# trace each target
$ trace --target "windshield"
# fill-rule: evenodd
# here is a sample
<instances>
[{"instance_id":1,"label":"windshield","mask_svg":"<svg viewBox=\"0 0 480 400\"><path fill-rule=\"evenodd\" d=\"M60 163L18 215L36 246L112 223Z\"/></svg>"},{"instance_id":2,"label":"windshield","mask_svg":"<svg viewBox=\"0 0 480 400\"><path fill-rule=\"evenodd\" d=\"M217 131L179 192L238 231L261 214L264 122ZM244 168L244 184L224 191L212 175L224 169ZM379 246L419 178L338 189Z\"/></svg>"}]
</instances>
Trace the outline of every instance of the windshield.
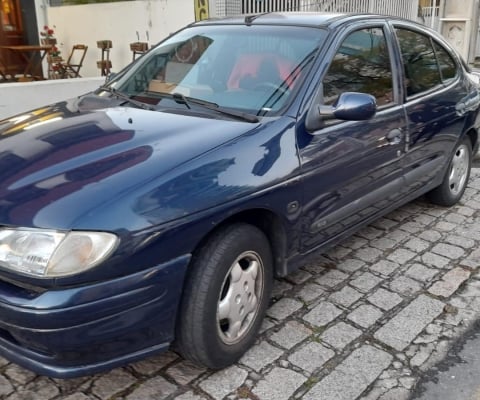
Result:
<instances>
[{"instance_id":1,"label":"windshield","mask_svg":"<svg viewBox=\"0 0 480 400\"><path fill-rule=\"evenodd\" d=\"M271 115L276 113L288 100L294 90L302 80L326 34L323 29L286 26L206 25L187 28L171 37L149 52L109 84L114 89L134 98L153 104L167 105L173 103L171 94L180 94L186 97L207 101L221 108L227 108L257 115Z\"/></svg>"}]
</instances>

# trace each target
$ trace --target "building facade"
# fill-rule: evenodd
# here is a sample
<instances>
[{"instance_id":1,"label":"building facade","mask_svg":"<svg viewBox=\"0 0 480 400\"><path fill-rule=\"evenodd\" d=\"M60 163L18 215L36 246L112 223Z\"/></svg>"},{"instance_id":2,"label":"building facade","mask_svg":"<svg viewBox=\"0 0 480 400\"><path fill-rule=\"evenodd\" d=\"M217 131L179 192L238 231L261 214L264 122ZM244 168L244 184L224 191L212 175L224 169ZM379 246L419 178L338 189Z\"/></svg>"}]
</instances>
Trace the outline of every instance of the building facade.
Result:
<instances>
[{"instance_id":1,"label":"building facade","mask_svg":"<svg viewBox=\"0 0 480 400\"><path fill-rule=\"evenodd\" d=\"M441 33L460 53L467 62L472 63L480 58L479 19L479 0L347 0L216 0L211 2L210 8L219 16L247 13L257 13L275 11L316 11L362 13L372 13L392 15L401 17L419 22Z\"/></svg>"},{"instance_id":2,"label":"building facade","mask_svg":"<svg viewBox=\"0 0 480 400\"><path fill-rule=\"evenodd\" d=\"M40 32L46 24L53 29L61 54L65 59L74 44L86 44L89 48L82 69L82 76L99 76L101 71L97 68L97 62L101 57L101 51L97 46L97 41L111 40L113 44L109 57L112 63L112 71L118 71L133 59L129 44L138 41L147 43L151 46L175 31L199 18L279 11L318 11L389 14L418 21L442 33L461 53L468 62L473 63L476 57L480 56L480 40L477 40L478 32L479 0L275 0L131 0L123 1L99 0L0 0L0 45L36 44L40 43ZM1 51L0 56L3 61L15 65L24 62L21 58L13 59Z\"/></svg>"}]
</instances>

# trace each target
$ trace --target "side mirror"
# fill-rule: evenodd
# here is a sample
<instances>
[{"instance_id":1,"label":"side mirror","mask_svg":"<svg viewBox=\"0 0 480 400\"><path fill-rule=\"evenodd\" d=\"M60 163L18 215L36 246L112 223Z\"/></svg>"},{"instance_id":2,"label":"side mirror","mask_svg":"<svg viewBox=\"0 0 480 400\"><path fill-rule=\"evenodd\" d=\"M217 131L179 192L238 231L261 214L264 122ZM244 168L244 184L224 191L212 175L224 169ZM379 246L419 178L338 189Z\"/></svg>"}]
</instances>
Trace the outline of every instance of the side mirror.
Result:
<instances>
[{"instance_id":1,"label":"side mirror","mask_svg":"<svg viewBox=\"0 0 480 400\"><path fill-rule=\"evenodd\" d=\"M319 105L307 116L307 129L310 131L319 130L323 125L323 121L327 119L338 119L348 121L358 121L367 120L371 118L375 115L377 107L375 97L369 94L353 92L346 92L341 94L337 100L332 106L323 105Z\"/></svg>"},{"instance_id":2,"label":"side mirror","mask_svg":"<svg viewBox=\"0 0 480 400\"><path fill-rule=\"evenodd\" d=\"M321 117L326 118L333 118L350 121L356 121L367 120L373 117L376 112L376 100L374 96L368 94L352 92L346 92L341 94L335 103L331 106L319 106L318 110Z\"/></svg>"}]
</instances>

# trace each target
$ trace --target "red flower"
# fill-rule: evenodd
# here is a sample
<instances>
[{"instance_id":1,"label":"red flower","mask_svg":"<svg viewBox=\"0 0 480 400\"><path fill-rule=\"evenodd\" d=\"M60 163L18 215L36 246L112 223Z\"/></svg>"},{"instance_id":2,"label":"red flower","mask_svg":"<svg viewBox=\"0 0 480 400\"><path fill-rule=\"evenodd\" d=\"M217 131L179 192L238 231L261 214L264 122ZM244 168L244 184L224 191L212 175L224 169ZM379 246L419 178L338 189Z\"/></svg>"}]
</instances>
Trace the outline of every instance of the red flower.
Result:
<instances>
[{"instance_id":1,"label":"red flower","mask_svg":"<svg viewBox=\"0 0 480 400\"><path fill-rule=\"evenodd\" d=\"M40 32L40 35L48 38L52 37L52 36L54 33L54 29L51 28L46 25L45 24L43 31Z\"/></svg>"}]
</instances>

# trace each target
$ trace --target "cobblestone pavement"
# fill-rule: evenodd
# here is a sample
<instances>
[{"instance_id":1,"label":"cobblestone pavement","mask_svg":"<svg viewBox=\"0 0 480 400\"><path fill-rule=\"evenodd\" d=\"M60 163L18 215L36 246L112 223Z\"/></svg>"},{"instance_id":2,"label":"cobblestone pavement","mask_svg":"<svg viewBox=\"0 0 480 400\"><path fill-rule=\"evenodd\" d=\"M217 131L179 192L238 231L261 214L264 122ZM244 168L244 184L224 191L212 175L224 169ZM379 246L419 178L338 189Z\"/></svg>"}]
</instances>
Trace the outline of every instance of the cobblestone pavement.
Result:
<instances>
[{"instance_id":1,"label":"cobblestone pavement","mask_svg":"<svg viewBox=\"0 0 480 400\"><path fill-rule=\"evenodd\" d=\"M480 244L480 169L473 169L469 186L461 203L449 209L431 206L421 199L409 204L379 220L327 254L331 262L311 263L285 279L277 281L274 290L274 300L256 344L236 365L218 372L202 369L180 358L171 352L96 376L63 381L40 377L0 358L0 399L69 400L98 399L132 400L167 399L190 400L224 399L281 400L293 399L314 400L398 400L407 399L419 376L445 355L454 338L462 334L474 320L480 318Z\"/></svg>"}]
</instances>

